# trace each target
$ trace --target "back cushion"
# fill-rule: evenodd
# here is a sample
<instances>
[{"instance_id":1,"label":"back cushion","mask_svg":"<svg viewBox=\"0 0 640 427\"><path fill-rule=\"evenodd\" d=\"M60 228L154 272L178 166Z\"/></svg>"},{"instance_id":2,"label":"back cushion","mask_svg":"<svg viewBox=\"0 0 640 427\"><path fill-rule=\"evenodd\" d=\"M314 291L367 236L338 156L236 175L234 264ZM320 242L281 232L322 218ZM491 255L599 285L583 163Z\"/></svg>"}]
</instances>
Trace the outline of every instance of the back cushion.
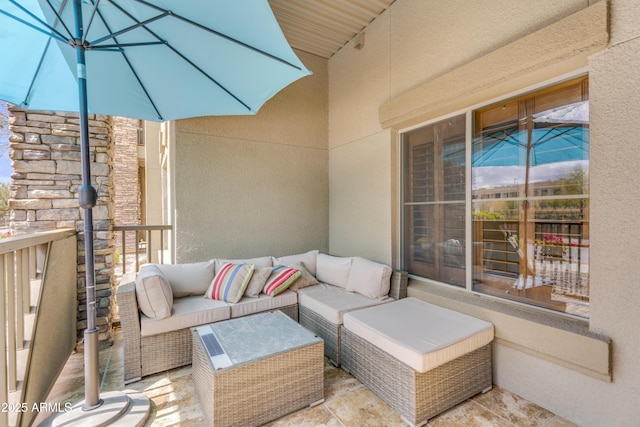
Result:
<instances>
[{"instance_id":1,"label":"back cushion","mask_svg":"<svg viewBox=\"0 0 640 427\"><path fill-rule=\"evenodd\" d=\"M284 265L292 267L297 263L303 263L308 271L315 276L316 272L318 250L314 250L301 254L285 256L277 258L273 258L272 261L274 266L280 265Z\"/></svg>"},{"instance_id":2,"label":"back cushion","mask_svg":"<svg viewBox=\"0 0 640 427\"><path fill-rule=\"evenodd\" d=\"M206 292L212 281L215 275L214 266L214 259L206 262L178 264L158 264L158 267L170 284L175 298L194 295L202 296Z\"/></svg>"},{"instance_id":3,"label":"back cushion","mask_svg":"<svg viewBox=\"0 0 640 427\"><path fill-rule=\"evenodd\" d=\"M317 256L316 277L319 281L343 288L347 287L353 257L338 257L320 253Z\"/></svg>"},{"instance_id":4,"label":"back cushion","mask_svg":"<svg viewBox=\"0 0 640 427\"><path fill-rule=\"evenodd\" d=\"M142 266L136 277L135 290L139 308L141 312L151 319L159 320L170 317L173 303L173 294L169 283L156 264L148 264Z\"/></svg>"},{"instance_id":5,"label":"back cushion","mask_svg":"<svg viewBox=\"0 0 640 427\"><path fill-rule=\"evenodd\" d=\"M374 299L381 299L387 297L390 289L390 279L392 272L391 267L359 257L355 257L353 261L346 291L356 292L364 296Z\"/></svg>"},{"instance_id":6,"label":"back cushion","mask_svg":"<svg viewBox=\"0 0 640 427\"><path fill-rule=\"evenodd\" d=\"M263 257L248 259L231 259L227 260L221 259L215 259L215 269L216 273L220 270L223 265L227 263L240 264L248 264L253 265L257 268L269 267L273 267L272 260L270 256Z\"/></svg>"}]
</instances>

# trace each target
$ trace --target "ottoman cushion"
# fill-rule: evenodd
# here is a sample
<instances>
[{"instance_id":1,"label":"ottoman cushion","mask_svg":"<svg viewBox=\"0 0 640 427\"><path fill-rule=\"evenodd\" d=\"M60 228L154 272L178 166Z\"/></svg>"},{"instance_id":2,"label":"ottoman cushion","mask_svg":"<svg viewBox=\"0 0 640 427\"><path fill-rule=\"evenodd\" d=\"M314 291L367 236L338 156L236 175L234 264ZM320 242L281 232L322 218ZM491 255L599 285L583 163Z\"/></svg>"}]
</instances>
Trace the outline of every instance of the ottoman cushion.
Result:
<instances>
[{"instance_id":1,"label":"ottoman cushion","mask_svg":"<svg viewBox=\"0 0 640 427\"><path fill-rule=\"evenodd\" d=\"M376 306L345 313L343 317L344 327L419 372L425 372L479 348L491 342L494 336L493 325L489 322L413 298L407 298Z\"/></svg>"},{"instance_id":2,"label":"ottoman cushion","mask_svg":"<svg viewBox=\"0 0 640 427\"><path fill-rule=\"evenodd\" d=\"M354 292L348 292L346 289L324 283L317 285L304 288L298 291L298 304L307 308L313 311L335 325L341 325L344 313L355 310L393 301L391 297L381 300L377 300L371 299Z\"/></svg>"}]
</instances>

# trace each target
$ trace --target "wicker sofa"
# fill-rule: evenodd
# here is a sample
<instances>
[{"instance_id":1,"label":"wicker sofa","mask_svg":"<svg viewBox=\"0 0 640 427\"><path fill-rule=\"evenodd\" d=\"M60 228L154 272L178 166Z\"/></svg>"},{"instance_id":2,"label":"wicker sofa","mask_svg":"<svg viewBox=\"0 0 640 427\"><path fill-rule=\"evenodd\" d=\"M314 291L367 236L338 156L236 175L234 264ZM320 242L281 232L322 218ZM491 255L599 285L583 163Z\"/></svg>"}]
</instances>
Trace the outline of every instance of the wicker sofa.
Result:
<instances>
[{"instance_id":1,"label":"wicker sofa","mask_svg":"<svg viewBox=\"0 0 640 427\"><path fill-rule=\"evenodd\" d=\"M336 364L340 363L340 330L342 315L347 312L389 302L406 296L407 276L405 272L393 271L390 267L358 257L336 257L315 251L282 257L265 256L260 258L227 260L217 259L199 263L143 266L139 273L124 275L116 294L124 344L124 383L136 381L142 377L192 363L192 327L265 311L280 310L316 333L325 340L325 352ZM246 272L246 267L251 266L249 282L237 301L231 302L222 298L210 297L214 284L230 264ZM300 271L286 290L279 289L277 294L265 294L278 269L285 265L287 271ZM257 289L254 282L258 283L266 276L268 281Z\"/></svg>"}]
</instances>

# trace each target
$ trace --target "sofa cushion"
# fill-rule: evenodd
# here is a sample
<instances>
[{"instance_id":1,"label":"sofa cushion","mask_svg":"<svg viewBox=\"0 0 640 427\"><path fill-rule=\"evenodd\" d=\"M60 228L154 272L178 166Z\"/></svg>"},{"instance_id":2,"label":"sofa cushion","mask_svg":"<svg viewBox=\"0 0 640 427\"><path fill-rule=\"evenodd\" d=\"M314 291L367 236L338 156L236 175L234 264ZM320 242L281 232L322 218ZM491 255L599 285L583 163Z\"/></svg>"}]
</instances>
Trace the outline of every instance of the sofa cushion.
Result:
<instances>
[{"instance_id":1,"label":"sofa cushion","mask_svg":"<svg viewBox=\"0 0 640 427\"><path fill-rule=\"evenodd\" d=\"M256 267L252 275L244 294L246 297L255 298L259 297L274 267Z\"/></svg>"},{"instance_id":2,"label":"sofa cushion","mask_svg":"<svg viewBox=\"0 0 640 427\"><path fill-rule=\"evenodd\" d=\"M151 336L206 324L228 319L230 318L230 308L228 304L222 301L206 299L201 295L179 298L174 300L172 316L159 320L154 320L144 315L141 315L141 336Z\"/></svg>"},{"instance_id":3,"label":"sofa cushion","mask_svg":"<svg viewBox=\"0 0 640 427\"><path fill-rule=\"evenodd\" d=\"M338 325L342 324L342 319L344 314L351 311L393 301L393 298L389 297L385 299L378 300L367 298L357 293L345 291L346 289L324 283L314 286L298 290L298 304L308 308L332 323Z\"/></svg>"},{"instance_id":4,"label":"sofa cushion","mask_svg":"<svg viewBox=\"0 0 640 427\"><path fill-rule=\"evenodd\" d=\"M204 294L205 298L213 299L233 303L235 303L242 298L253 273L255 267L251 264L240 264L226 263L218 270L206 293Z\"/></svg>"},{"instance_id":5,"label":"sofa cushion","mask_svg":"<svg viewBox=\"0 0 640 427\"><path fill-rule=\"evenodd\" d=\"M494 329L492 323L410 297L379 306L347 313L344 317L344 327L419 372L425 372L490 343L494 337Z\"/></svg>"},{"instance_id":6,"label":"sofa cushion","mask_svg":"<svg viewBox=\"0 0 640 427\"><path fill-rule=\"evenodd\" d=\"M210 285L214 277L214 260L204 262L176 264L157 264L159 268L171 286L174 298L179 298L187 296L202 296Z\"/></svg>"},{"instance_id":7,"label":"sofa cushion","mask_svg":"<svg viewBox=\"0 0 640 427\"><path fill-rule=\"evenodd\" d=\"M244 264L249 264L253 265L257 268L266 267L273 267L272 260L270 256L261 257L248 259L215 259L215 271L217 272L225 263Z\"/></svg>"},{"instance_id":8,"label":"sofa cushion","mask_svg":"<svg viewBox=\"0 0 640 427\"><path fill-rule=\"evenodd\" d=\"M297 304L297 295L294 291L286 290L275 297L270 297L264 294L260 294L258 298L243 297L237 304L230 304L231 314L231 318L240 317L261 312L279 309L280 308Z\"/></svg>"},{"instance_id":9,"label":"sofa cushion","mask_svg":"<svg viewBox=\"0 0 640 427\"><path fill-rule=\"evenodd\" d=\"M364 296L375 299L380 299L388 296L390 288L390 279L392 272L391 267L359 257L355 257L352 263L347 285L347 291L357 292Z\"/></svg>"},{"instance_id":10,"label":"sofa cushion","mask_svg":"<svg viewBox=\"0 0 640 427\"><path fill-rule=\"evenodd\" d=\"M284 291L296 281L301 275L300 271L294 268L281 265L273 268L270 276L265 285L263 292L268 296L273 297Z\"/></svg>"},{"instance_id":11,"label":"sofa cushion","mask_svg":"<svg viewBox=\"0 0 640 427\"><path fill-rule=\"evenodd\" d=\"M296 263L302 262L310 273L315 276L316 272L317 256L319 252L318 250L313 250L308 252L300 254L285 256L277 258L272 258L273 265L284 265L294 267Z\"/></svg>"},{"instance_id":12,"label":"sofa cushion","mask_svg":"<svg viewBox=\"0 0 640 427\"><path fill-rule=\"evenodd\" d=\"M343 288L347 288L349 274L351 269L352 259L351 257L338 257L325 254L319 253L317 257L316 273L316 277L319 281Z\"/></svg>"},{"instance_id":13,"label":"sofa cushion","mask_svg":"<svg viewBox=\"0 0 640 427\"><path fill-rule=\"evenodd\" d=\"M148 317L156 320L165 318L170 316L173 303L173 294L169 283L156 264L148 264L141 267L135 281L135 287L136 297L140 311Z\"/></svg>"},{"instance_id":14,"label":"sofa cushion","mask_svg":"<svg viewBox=\"0 0 640 427\"><path fill-rule=\"evenodd\" d=\"M301 275L289 288L290 290L295 291L310 286L316 285L320 283L309 271L306 266L303 262L297 262L290 266L300 271Z\"/></svg>"}]
</instances>

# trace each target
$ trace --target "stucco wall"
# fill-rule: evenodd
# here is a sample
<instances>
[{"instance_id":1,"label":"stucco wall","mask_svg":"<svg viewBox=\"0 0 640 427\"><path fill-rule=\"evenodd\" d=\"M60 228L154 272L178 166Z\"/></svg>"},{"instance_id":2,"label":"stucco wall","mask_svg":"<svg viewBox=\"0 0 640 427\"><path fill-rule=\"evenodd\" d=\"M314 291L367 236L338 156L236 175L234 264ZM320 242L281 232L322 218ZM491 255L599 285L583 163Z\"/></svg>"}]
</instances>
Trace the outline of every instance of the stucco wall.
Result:
<instances>
[{"instance_id":1,"label":"stucco wall","mask_svg":"<svg viewBox=\"0 0 640 427\"><path fill-rule=\"evenodd\" d=\"M606 408L625 417L618 425L633 425L640 419L640 409L634 396L640 396L640 370L637 365L640 352L640 325L638 321L640 290L635 279L640 255L640 217L638 213L638 202L640 195L640 155L638 149L640 102L640 4L632 0L617 0L612 2L611 47L590 60L591 146L591 165L590 169L592 261L591 266L591 329L609 335L615 344L612 359L614 383L608 386L598 384L591 401L586 403Z\"/></svg>"},{"instance_id":2,"label":"stucco wall","mask_svg":"<svg viewBox=\"0 0 640 427\"><path fill-rule=\"evenodd\" d=\"M531 322L516 322L520 327L496 330L503 338L494 345L494 379L496 383L583 426L634 425L640 417L640 410L635 399L640 390L640 373L637 368L637 355L640 350L640 327L637 317L640 294L631 269L640 257L640 221L637 212L640 158L637 153L637 120L640 102L640 5L635 0L612 0L610 11L610 44L605 51L592 57L590 63L592 145L591 150L591 310L590 331L612 338L612 381L594 378L547 355L555 349L537 348L536 342L543 343L547 327ZM356 253L378 257L381 261L392 262L400 241L393 237L400 227L393 210L397 201L396 168L398 160L393 148L395 133L379 125L378 107L385 102L531 33L596 3L588 0L523 2L487 0L470 7L468 2L426 2L418 0L398 0L366 30L364 49L358 50L346 45L329 62L330 251L340 254ZM437 297L435 301L508 324L510 318ZM549 342L557 342L558 351L572 352L566 340L578 340L578 335L549 332ZM363 224L354 220L365 213L369 216ZM422 291L417 285L414 295L428 299ZM508 336L519 344L508 343Z\"/></svg>"},{"instance_id":3,"label":"stucco wall","mask_svg":"<svg viewBox=\"0 0 640 427\"><path fill-rule=\"evenodd\" d=\"M174 218L177 262L199 261L214 258L239 258L269 255L277 256L298 253L314 249L328 251L328 187L327 120L327 60L308 54L298 53L299 57L314 74L293 83L267 102L255 116L211 117L176 121L175 126L176 145L172 146L175 182Z\"/></svg>"},{"instance_id":4,"label":"stucco wall","mask_svg":"<svg viewBox=\"0 0 640 427\"><path fill-rule=\"evenodd\" d=\"M330 214L331 220L330 231L330 251L333 255L346 256L362 256L375 261L391 264L391 251L392 247L391 234L391 194L389 184L391 179L389 166L391 153L389 131L383 131L335 148L331 150L330 173Z\"/></svg>"}]
</instances>

